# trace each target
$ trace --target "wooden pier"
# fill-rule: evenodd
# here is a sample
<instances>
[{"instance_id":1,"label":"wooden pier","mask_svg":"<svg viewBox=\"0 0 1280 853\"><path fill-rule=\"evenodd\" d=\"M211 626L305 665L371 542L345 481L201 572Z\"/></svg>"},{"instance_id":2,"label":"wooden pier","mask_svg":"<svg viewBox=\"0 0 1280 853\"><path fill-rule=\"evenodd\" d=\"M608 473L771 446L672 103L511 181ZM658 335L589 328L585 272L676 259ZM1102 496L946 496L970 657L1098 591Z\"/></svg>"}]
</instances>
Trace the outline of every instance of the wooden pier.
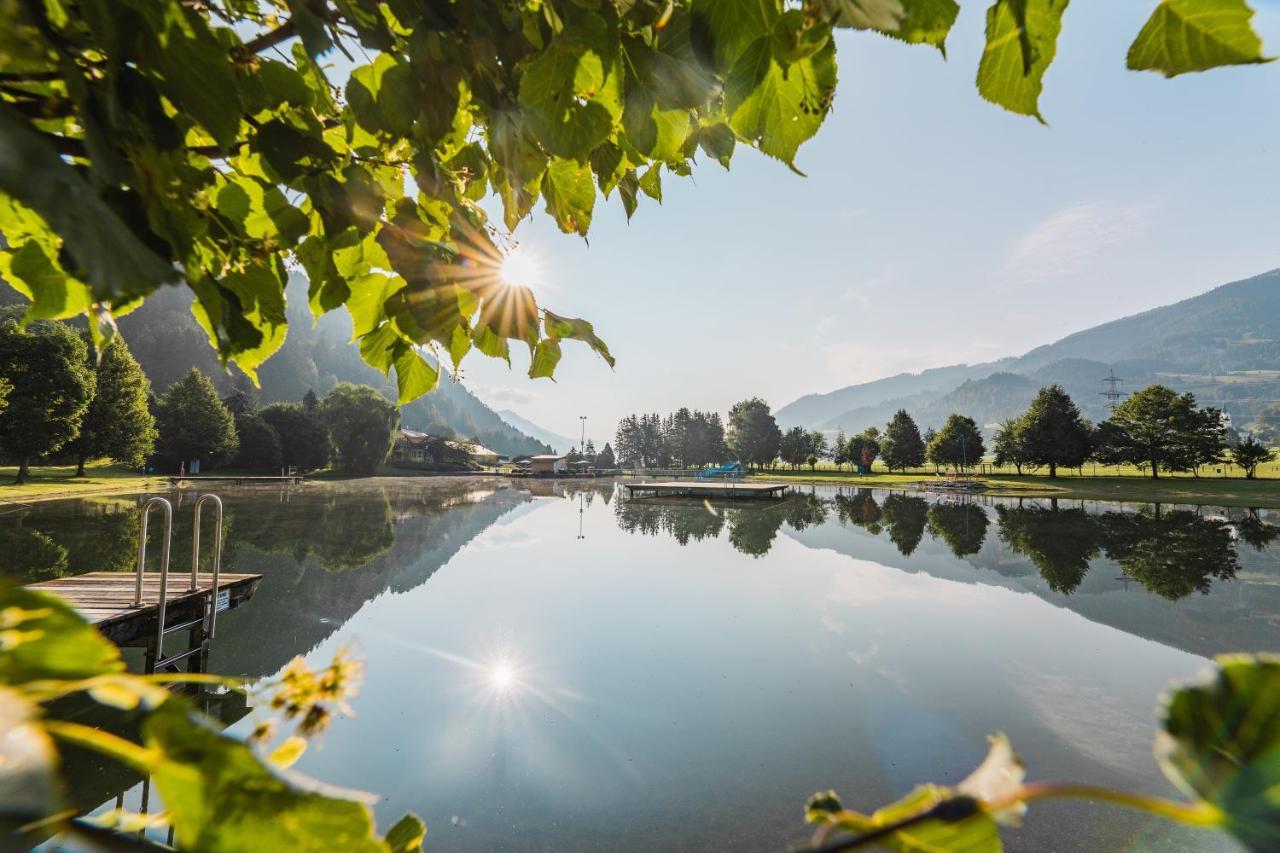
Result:
<instances>
[{"instance_id":1,"label":"wooden pier","mask_svg":"<svg viewBox=\"0 0 1280 853\"><path fill-rule=\"evenodd\" d=\"M199 484L211 482L222 482L237 485L250 485L280 483L295 484L303 482L303 475L229 475L206 475L184 476L172 475L168 477L170 484L175 486L185 483L192 483Z\"/></svg>"},{"instance_id":2,"label":"wooden pier","mask_svg":"<svg viewBox=\"0 0 1280 853\"><path fill-rule=\"evenodd\" d=\"M135 606L136 575L132 572L92 572L31 584L28 588L62 597L109 640L121 646L140 645L153 641L157 633L160 575L153 572L144 575L142 605ZM190 573L173 572L169 577L166 592L166 631L177 631L181 625L203 621L213 582L213 574L201 572L197 577L197 589L191 590ZM216 611L222 611L236 607L252 596L262 576L258 574L239 574L223 572L218 575L218 589L214 597Z\"/></svg>"},{"instance_id":3,"label":"wooden pier","mask_svg":"<svg viewBox=\"0 0 1280 853\"><path fill-rule=\"evenodd\" d=\"M685 497L737 499L768 499L782 497L790 486L780 483L763 483L731 481L675 481L624 483L630 497Z\"/></svg>"}]
</instances>

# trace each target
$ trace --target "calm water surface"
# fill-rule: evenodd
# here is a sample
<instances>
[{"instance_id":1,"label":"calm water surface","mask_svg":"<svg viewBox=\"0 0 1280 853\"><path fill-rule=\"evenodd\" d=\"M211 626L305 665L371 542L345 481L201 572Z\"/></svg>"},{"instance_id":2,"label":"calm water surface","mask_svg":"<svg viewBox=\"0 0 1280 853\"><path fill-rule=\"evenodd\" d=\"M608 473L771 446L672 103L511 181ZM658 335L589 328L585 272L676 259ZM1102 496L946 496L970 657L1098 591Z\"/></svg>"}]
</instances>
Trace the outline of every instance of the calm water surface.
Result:
<instances>
[{"instance_id":1,"label":"calm water surface","mask_svg":"<svg viewBox=\"0 0 1280 853\"><path fill-rule=\"evenodd\" d=\"M382 827L410 809L427 819L429 850L781 849L806 835L800 807L813 791L835 787L850 806L870 811L925 781L955 783L981 760L991 732L1007 731L1035 778L1093 782L1173 796L1151 755L1156 698L1171 680L1195 676L1215 653L1280 648L1280 516L1264 511L1029 501L941 502L906 493L823 488L767 505L626 501L612 484L420 479L220 491L228 508L225 568L266 575L250 603L221 617L210 666L220 672L270 677L299 653L318 666L347 644L365 658L368 672L352 718L340 720L307 751L298 769L321 780L376 792ZM130 570L138 520L136 497L48 503L0 514L0 564L5 574L32 580L93 570ZM1125 812L1082 802L1035 805L1025 827L1006 836L1013 850L1231 850L1219 834L1177 829ZM86 768L76 786L86 807L112 803L119 789L135 807L142 793L131 778ZM189 494L177 514L175 568L189 555ZM223 709L232 733L246 734L254 723L251 709Z\"/></svg>"}]
</instances>

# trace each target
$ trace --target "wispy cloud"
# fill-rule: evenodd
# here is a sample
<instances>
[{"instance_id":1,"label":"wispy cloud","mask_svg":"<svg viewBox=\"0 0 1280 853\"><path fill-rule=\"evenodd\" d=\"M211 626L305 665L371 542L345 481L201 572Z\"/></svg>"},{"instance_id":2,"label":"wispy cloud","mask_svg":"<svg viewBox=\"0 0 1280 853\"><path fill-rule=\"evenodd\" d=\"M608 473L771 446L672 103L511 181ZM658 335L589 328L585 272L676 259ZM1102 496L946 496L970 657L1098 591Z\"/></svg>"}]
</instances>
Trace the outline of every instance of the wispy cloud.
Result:
<instances>
[{"instance_id":1,"label":"wispy cloud","mask_svg":"<svg viewBox=\"0 0 1280 853\"><path fill-rule=\"evenodd\" d=\"M515 385L493 385L474 383L468 383L468 388L478 397L494 409L513 408L533 404L543 399L543 395L529 388Z\"/></svg>"},{"instance_id":2,"label":"wispy cloud","mask_svg":"<svg viewBox=\"0 0 1280 853\"><path fill-rule=\"evenodd\" d=\"M1103 259L1112 250L1141 236L1148 226L1154 206L1148 203L1118 203L1106 201L1093 201L1065 207L1053 213L1038 223L1018 240L1006 258L1005 271L1010 279L1019 284L1042 283L1083 274Z\"/></svg>"}]
</instances>

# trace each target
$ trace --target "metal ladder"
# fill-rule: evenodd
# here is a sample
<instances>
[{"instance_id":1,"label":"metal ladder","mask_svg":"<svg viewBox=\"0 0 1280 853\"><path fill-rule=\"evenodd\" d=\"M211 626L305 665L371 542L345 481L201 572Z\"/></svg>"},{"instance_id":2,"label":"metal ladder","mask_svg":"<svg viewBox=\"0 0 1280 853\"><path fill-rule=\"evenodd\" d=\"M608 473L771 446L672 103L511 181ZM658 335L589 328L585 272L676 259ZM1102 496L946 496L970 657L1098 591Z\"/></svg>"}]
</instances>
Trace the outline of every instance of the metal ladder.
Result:
<instances>
[{"instance_id":1,"label":"metal ladder","mask_svg":"<svg viewBox=\"0 0 1280 853\"><path fill-rule=\"evenodd\" d=\"M148 523L151 509L160 508L164 516L164 528L161 548L159 593L157 606L156 635L147 644L145 671L149 674L174 667L189 659L188 672L203 672L206 664L210 640L215 636L221 559L223 508L221 500L215 494L204 494L197 497L194 506L191 576L188 592L193 593L199 590L198 574L200 550L201 512L205 502L212 502L216 511L211 585L201 598L201 613L199 617L167 625L167 594L173 510L171 503L163 497L153 496L143 503L137 557L134 607L142 607ZM183 631L188 631L188 649L168 656L164 652L164 637Z\"/></svg>"}]
</instances>

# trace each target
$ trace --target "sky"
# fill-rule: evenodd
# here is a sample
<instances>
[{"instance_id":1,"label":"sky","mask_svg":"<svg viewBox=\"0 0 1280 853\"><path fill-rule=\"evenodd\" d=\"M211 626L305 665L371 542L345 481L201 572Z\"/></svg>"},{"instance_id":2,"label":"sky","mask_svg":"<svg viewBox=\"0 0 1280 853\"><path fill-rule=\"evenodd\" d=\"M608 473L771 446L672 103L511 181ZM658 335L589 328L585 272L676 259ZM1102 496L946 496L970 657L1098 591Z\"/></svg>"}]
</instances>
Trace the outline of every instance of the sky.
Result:
<instances>
[{"instance_id":1,"label":"sky","mask_svg":"<svg viewBox=\"0 0 1280 853\"><path fill-rule=\"evenodd\" d=\"M758 395L777 408L799 397L902 372L1015 355L1099 323L1185 298L1280 265L1280 64L1222 69L1170 79L1124 69L1125 51L1156 3L1152 0L1078 0L1070 5L1040 104L1048 127L985 103L972 86L983 43L985 2L964 1L944 59L935 50L843 30L838 36L839 82L833 112L796 159L806 178L740 144L729 173L704 156L691 179L664 174L662 206L645 198L629 224L617 198L598 202L588 242L559 232L540 207L514 234L543 270L538 299L557 313L588 318L618 359L613 371L583 345L568 344L554 381L527 379L528 356L513 346L513 367L475 354L463 361L463 382L494 408L509 408L551 431L577 438L585 414L587 435L602 445L626 413L692 407L726 412L739 399ZM1270 54L1280 54L1280 0L1253 0L1255 23Z\"/></svg>"}]
</instances>

